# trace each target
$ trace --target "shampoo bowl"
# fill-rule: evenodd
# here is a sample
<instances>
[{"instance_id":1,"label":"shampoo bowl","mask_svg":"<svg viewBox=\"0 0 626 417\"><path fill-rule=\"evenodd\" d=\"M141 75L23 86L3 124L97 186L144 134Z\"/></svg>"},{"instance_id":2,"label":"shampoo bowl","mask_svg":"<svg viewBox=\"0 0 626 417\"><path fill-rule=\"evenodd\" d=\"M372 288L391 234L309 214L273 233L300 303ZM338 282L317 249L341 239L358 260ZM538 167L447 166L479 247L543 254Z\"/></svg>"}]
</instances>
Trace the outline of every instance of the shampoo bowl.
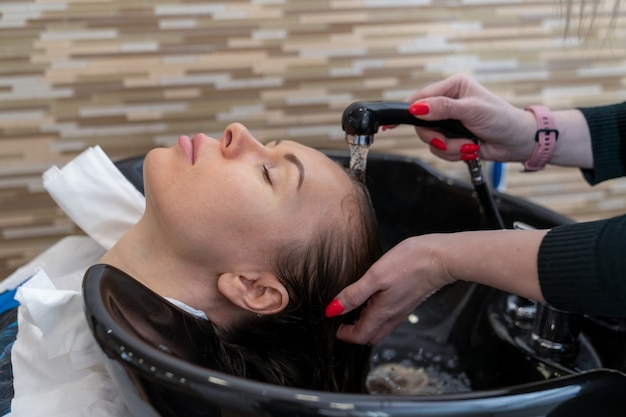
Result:
<instances>
[{"instance_id":1,"label":"shampoo bowl","mask_svg":"<svg viewBox=\"0 0 626 417\"><path fill-rule=\"evenodd\" d=\"M375 349L372 364L389 362L404 363L412 362L430 369L446 370L454 380L468 381L464 386L448 384L448 391L434 395L342 394L281 387L234 377L202 366L204 324L166 301L139 283L113 268L98 264L90 269L83 284L87 318L94 335L107 356L106 366L121 390L131 411L138 417L255 416L313 416L356 417L431 416L568 417L598 414L607 417L626 415L626 331L619 326L600 325L598 320L586 317L583 332L587 354L584 366L563 367L517 349L493 329L489 311L507 295L483 287L461 283L443 289L416 310L410 319ZM449 180L418 159L373 153L368 158L368 184L379 219L383 246L386 250L408 236L426 233L481 229L485 227L470 184ZM570 219L522 199L495 192L494 197L507 227L518 221L539 228L571 223ZM118 167L142 191L142 157L119 162ZM328 155L342 163L347 163L348 152L326 151Z\"/></svg>"}]
</instances>

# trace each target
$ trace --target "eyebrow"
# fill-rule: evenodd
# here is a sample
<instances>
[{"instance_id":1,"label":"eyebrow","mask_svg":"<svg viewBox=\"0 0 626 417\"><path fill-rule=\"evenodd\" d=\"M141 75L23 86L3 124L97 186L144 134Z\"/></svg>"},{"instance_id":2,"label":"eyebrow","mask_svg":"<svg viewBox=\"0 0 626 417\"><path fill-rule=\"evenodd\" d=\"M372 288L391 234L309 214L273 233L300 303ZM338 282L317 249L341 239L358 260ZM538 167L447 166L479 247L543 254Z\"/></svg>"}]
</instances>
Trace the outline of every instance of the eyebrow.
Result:
<instances>
[{"instance_id":1,"label":"eyebrow","mask_svg":"<svg viewBox=\"0 0 626 417\"><path fill-rule=\"evenodd\" d=\"M300 189L304 180L305 172L303 164L297 156L291 153L287 153L282 156L288 161L293 164L297 167L299 175L298 185L297 186L297 190ZM283 140L279 139L275 141L275 147Z\"/></svg>"},{"instance_id":2,"label":"eyebrow","mask_svg":"<svg viewBox=\"0 0 626 417\"><path fill-rule=\"evenodd\" d=\"M284 158L288 161L292 163L297 167L299 174L299 179L297 189L299 190L302 185L304 178L304 168L300 160L294 154L290 153L285 153Z\"/></svg>"}]
</instances>

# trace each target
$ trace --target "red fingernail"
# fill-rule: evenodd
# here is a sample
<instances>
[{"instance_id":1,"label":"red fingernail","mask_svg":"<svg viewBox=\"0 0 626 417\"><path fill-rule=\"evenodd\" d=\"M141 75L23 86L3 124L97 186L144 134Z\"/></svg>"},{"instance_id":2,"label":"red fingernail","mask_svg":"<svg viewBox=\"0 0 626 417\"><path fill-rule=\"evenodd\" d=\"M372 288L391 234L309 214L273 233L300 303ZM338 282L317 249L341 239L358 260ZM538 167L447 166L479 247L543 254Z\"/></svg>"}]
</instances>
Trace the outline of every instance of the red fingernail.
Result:
<instances>
[{"instance_id":1,"label":"red fingernail","mask_svg":"<svg viewBox=\"0 0 626 417\"><path fill-rule=\"evenodd\" d=\"M381 126L382 133L383 132L387 130L392 128L392 126L390 125L385 125Z\"/></svg>"},{"instance_id":2,"label":"red fingernail","mask_svg":"<svg viewBox=\"0 0 626 417\"><path fill-rule=\"evenodd\" d=\"M461 154L460 159L466 161L474 160L478 159L479 155L476 153L464 153L466 154Z\"/></svg>"},{"instance_id":3,"label":"red fingernail","mask_svg":"<svg viewBox=\"0 0 626 417\"><path fill-rule=\"evenodd\" d=\"M430 141L430 145L437 149L444 151L447 150L447 145L442 140L435 138Z\"/></svg>"},{"instance_id":4,"label":"red fingernail","mask_svg":"<svg viewBox=\"0 0 626 417\"><path fill-rule=\"evenodd\" d=\"M460 152L463 153L475 153L479 151L480 147L478 144L463 144L460 148Z\"/></svg>"},{"instance_id":5,"label":"red fingernail","mask_svg":"<svg viewBox=\"0 0 626 417\"><path fill-rule=\"evenodd\" d=\"M416 102L409 106L408 110L411 114L416 115L425 115L429 113L429 107L427 103L421 102Z\"/></svg>"},{"instance_id":6,"label":"red fingernail","mask_svg":"<svg viewBox=\"0 0 626 417\"><path fill-rule=\"evenodd\" d=\"M345 309L342 305L340 301L338 299L334 299L331 303L328 304L325 311L325 316L328 318L334 317L340 315Z\"/></svg>"}]
</instances>

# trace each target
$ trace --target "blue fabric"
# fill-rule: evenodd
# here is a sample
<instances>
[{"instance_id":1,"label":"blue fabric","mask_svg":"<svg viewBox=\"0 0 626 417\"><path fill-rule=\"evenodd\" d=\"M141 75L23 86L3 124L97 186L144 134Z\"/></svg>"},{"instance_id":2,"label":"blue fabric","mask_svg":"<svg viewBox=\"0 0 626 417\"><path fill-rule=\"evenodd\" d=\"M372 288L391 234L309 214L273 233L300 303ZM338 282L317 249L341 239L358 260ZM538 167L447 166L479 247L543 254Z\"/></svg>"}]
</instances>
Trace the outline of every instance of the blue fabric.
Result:
<instances>
[{"instance_id":1,"label":"blue fabric","mask_svg":"<svg viewBox=\"0 0 626 417\"><path fill-rule=\"evenodd\" d=\"M11 309L15 308L19 306L19 302L14 299L15 294L17 289L8 290L0 294L0 315Z\"/></svg>"},{"instance_id":2,"label":"blue fabric","mask_svg":"<svg viewBox=\"0 0 626 417\"><path fill-rule=\"evenodd\" d=\"M11 350L16 339L17 332L18 328L17 323L17 309L19 304L14 298L16 290L9 290L0 294L0 416L4 416L10 412L11 401L14 395L13 380L13 375L11 361Z\"/></svg>"}]
</instances>

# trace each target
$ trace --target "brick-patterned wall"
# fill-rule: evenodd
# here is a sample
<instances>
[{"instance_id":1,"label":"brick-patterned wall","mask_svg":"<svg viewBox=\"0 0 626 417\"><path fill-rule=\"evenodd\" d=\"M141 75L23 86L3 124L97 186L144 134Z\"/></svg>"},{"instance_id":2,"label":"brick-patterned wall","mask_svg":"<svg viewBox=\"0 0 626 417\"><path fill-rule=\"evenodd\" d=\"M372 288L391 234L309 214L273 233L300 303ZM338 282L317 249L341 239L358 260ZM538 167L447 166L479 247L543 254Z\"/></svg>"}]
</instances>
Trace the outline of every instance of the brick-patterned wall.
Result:
<instances>
[{"instance_id":1,"label":"brick-patterned wall","mask_svg":"<svg viewBox=\"0 0 626 417\"><path fill-rule=\"evenodd\" d=\"M607 37L608 14L599 16L585 44L575 37L566 37L556 0L507 0L250 0L218 2L185 0L5 0L0 3L0 276L4 276L66 234L79 232L42 190L40 176L52 164L62 165L88 146L99 144L113 159L142 153L153 147L173 144L179 135L201 131L218 136L227 122L243 121L262 142L283 137L320 147L345 148L339 121L343 107L355 100L403 99L414 89L460 71L470 72L488 87L519 106L541 102L554 108L622 102L626 96L626 52L623 20L619 18ZM625 211L626 183L619 180L588 189L577 171L552 168L541 174L521 175L518 166L511 166L508 192L523 195L582 221ZM407 126L379 135L372 151L397 152L420 156L451 176L465 175L465 166L435 161Z\"/></svg>"}]
</instances>

